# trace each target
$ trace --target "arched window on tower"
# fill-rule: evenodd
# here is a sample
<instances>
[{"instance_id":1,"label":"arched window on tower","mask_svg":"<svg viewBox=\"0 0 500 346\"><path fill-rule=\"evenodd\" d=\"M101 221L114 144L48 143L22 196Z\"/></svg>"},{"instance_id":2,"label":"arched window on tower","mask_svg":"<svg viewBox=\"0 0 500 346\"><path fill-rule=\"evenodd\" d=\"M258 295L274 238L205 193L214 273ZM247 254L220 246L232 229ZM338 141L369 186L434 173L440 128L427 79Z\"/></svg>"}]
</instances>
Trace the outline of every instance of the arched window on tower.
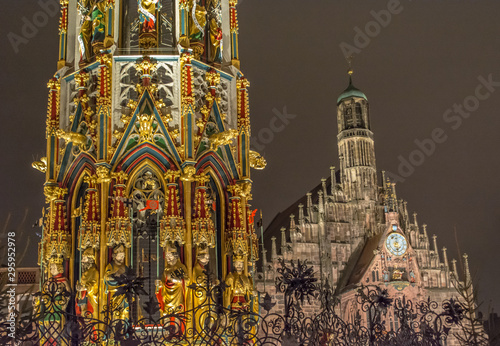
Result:
<instances>
[{"instance_id":1,"label":"arched window on tower","mask_svg":"<svg viewBox=\"0 0 500 346\"><path fill-rule=\"evenodd\" d=\"M356 124L359 127L365 127L365 123L364 118L362 112L362 107L360 103L358 101L355 106Z\"/></svg>"},{"instance_id":2,"label":"arched window on tower","mask_svg":"<svg viewBox=\"0 0 500 346\"><path fill-rule=\"evenodd\" d=\"M344 122L345 126L343 126L347 129L354 127L354 123L351 106L347 105L346 104L344 111Z\"/></svg>"}]
</instances>

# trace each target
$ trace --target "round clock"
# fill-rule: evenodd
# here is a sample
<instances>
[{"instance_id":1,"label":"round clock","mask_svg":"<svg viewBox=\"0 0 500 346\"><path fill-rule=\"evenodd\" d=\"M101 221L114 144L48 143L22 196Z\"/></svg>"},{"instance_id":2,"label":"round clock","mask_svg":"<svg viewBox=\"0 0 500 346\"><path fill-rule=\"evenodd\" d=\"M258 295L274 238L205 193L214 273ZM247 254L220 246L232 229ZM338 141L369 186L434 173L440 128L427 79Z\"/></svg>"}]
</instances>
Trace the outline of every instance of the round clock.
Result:
<instances>
[{"instance_id":1,"label":"round clock","mask_svg":"<svg viewBox=\"0 0 500 346\"><path fill-rule=\"evenodd\" d=\"M400 256L404 254L408 248L406 239L402 234L398 233L392 233L388 235L386 242L386 246L388 251L392 254L396 256Z\"/></svg>"}]
</instances>

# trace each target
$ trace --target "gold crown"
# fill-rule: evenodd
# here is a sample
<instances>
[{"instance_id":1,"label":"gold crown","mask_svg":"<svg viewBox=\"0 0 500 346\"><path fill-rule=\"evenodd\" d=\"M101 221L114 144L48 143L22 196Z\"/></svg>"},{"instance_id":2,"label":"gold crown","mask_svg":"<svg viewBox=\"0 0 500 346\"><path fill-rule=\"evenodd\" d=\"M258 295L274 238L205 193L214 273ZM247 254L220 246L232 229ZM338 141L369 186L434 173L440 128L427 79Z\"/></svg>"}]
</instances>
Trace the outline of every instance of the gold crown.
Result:
<instances>
[{"instance_id":1,"label":"gold crown","mask_svg":"<svg viewBox=\"0 0 500 346\"><path fill-rule=\"evenodd\" d=\"M240 254L237 254L233 255L233 261L244 261L244 256Z\"/></svg>"},{"instance_id":2,"label":"gold crown","mask_svg":"<svg viewBox=\"0 0 500 346\"><path fill-rule=\"evenodd\" d=\"M50 256L49 263L52 264L62 264L64 260L65 259L61 256L52 256L51 258Z\"/></svg>"},{"instance_id":3,"label":"gold crown","mask_svg":"<svg viewBox=\"0 0 500 346\"><path fill-rule=\"evenodd\" d=\"M92 248L88 248L83 251L82 256L90 257L94 259L95 259L95 255L93 250Z\"/></svg>"}]
</instances>

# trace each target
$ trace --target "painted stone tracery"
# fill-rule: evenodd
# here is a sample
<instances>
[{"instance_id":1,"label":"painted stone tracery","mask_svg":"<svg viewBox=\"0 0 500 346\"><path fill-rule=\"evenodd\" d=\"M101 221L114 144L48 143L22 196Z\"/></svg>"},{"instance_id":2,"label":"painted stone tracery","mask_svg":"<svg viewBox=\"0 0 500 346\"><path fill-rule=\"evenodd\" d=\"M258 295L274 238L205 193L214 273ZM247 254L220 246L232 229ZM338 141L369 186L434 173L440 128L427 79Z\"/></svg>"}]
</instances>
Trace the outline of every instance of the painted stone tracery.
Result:
<instances>
[{"instance_id":1,"label":"painted stone tracery","mask_svg":"<svg viewBox=\"0 0 500 346\"><path fill-rule=\"evenodd\" d=\"M191 2L159 0L80 0L72 3L62 0L59 69L49 83L49 99L47 111L47 156L33 164L47 175L44 191L48 202L39 254L43 283L50 279L50 258L58 253L68 272L58 274L74 286L76 294L75 308L79 316L87 318L136 321L141 318L144 296L139 294L135 300L122 292L127 275L147 276L144 288L150 296L157 296L162 315L172 311L188 311L208 298L190 294L188 286L194 284L200 289L208 279L206 270L210 269L218 277L237 276L231 300L253 302L253 282L237 263L233 274L231 261L244 249L251 256L236 260L248 268L248 261L258 260L252 254L257 242L254 227L246 219L250 194L250 171L242 162L249 162L249 149L240 138L238 127L236 80L242 77L238 70L221 71L223 51L231 48L222 46L222 27L230 27L229 18L222 13L222 2L217 0ZM230 217L226 212L231 203L226 190L238 181L238 209L241 213L232 228L239 233L235 238L227 228ZM226 236L233 240L237 255L225 248ZM193 50L180 44L182 35L192 42ZM249 128L249 113L247 108L244 134ZM263 158L257 158L255 167L262 167ZM236 12L233 5L231 18L234 22ZM248 102L247 88L243 101ZM245 284L238 286L240 276Z\"/></svg>"}]
</instances>

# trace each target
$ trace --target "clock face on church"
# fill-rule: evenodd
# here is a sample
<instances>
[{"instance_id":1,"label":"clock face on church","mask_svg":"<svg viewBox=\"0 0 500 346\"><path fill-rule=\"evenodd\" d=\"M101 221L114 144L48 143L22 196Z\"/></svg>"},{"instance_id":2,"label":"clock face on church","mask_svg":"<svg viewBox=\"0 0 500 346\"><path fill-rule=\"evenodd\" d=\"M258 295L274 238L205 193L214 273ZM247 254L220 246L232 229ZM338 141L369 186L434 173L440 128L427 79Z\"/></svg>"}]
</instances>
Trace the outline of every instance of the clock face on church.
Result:
<instances>
[{"instance_id":1,"label":"clock face on church","mask_svg":"<svg viewBox=\"0 0 500 346\"><path fill-rule=\"evenodd\" d=\"M392 254L396 256L400 256L404 254L408 248L406 239L402 234L398 233L392 233L388 235L386 242L386 247L388 251Z\"/></svg>"}]
</instances>

